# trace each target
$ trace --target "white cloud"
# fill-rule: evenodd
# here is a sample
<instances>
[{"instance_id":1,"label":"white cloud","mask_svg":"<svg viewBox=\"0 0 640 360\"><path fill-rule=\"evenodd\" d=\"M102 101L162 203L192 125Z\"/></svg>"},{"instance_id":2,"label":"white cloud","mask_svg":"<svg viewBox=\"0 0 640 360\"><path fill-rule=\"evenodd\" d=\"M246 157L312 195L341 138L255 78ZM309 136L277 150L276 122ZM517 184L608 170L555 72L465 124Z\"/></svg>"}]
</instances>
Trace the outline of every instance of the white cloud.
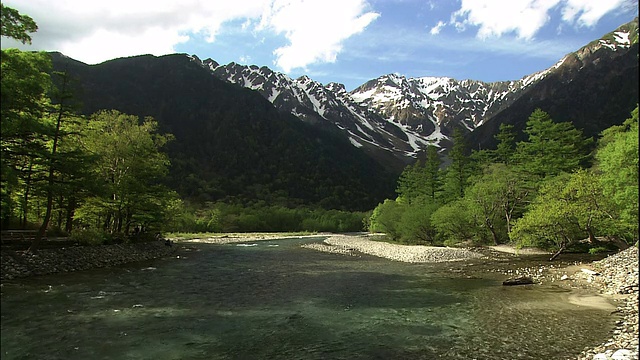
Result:
<instances>
[{"instance_id":1,"label":"white cloud","mask_svg":"<svg viewBox=\"0 0 640 360\"><path fill-rule=\"evenodd\" d=\"M439 21L433 28L431 28L430 32L432 35L436 35L440 33L441 29L447 24L443 21Z\"/></svg>"},{"instance_id":2,"label":"white cloud","mask_svg":"<svg viewBox=\"0 0 640 360\"><path fill-rule=\"evenodd\" d=\"M334 62L344 40L360 32L380 15L366 10L368 6L366 0L235 0L231 1L191 0L57 0L6 0L4 4L32 17L40 27L32 37L32 46L27 47L5 38L2 45L38 50L59 51L78 60L92 64L119 57L143 54L161 55L175 52L176 46L187 41L195 35L201 36L208 42L214 42L223 24L235 20L242 20L240 27L243 31L268 31L284 35L290 44L274 50L275 63L286 71L296 68L303 68L315 62Z\"/></svg>"},{"instance_id":3,"label":"white cloud","mask_svg":"<svg viewBox=\"0 0 640 360\"><path fill-rule=\"evenodd\" d=\"M586 0L566 0L566 3L562 10L562 20L572 23L574 22L581 26L593 26L606 14L628 3L628 1L622 0L592 1Z\"/></svg>"},{"instance_id":4,"label":"white cloud","mask_svg":"<svg viewBox=\"0 0 640 360\"><path fill-rule=\"evenodd\" d=\"M533 38L535 34L549 19L548 11L558 4L561 0L538 0L516 1L490 0L462 0L461 8L452 14L452 23L458 28L464 29L464 25L471 25L480 27L476 36L483 39L491 37L499 37L508 33L515 32L518 38L529 39Z\"/></svg>"},{"instance_id":5,"label":"white cloud","mask_svg":"<svg viewBox=\"0 0 640 360\"><path fill-rule=\"evenodd\" d=\"M203 35L207 41L212 42L222 24L227 21L242 18L252 18L259 17L265 5L263 0L208 1L190 0L96 0L92 1L78 0L7 0L4 4L32 17L40 27L33 37L33 45L30 49L60 51L79 60L89 63L95 63L116 57L150 53L156 55L161 55L174 52L175 46L188 40L193 33Z\"/></svg>"},{"instance_id":6,"label":"white cloud","mask_svg":"<svg viewBox=\"0 0 640 360\"><path fill-rule=\"evenodd\" d=\"M514 33L518 38L528 40L533 39L538 31L550 20L550 13L555 8L561 9L562 21L580 26L593 26L606 14L634 0L516 0L462 0L460 9L452 14L450 22L458 31L465 31L468 25L478 27L477 37L483 39Z\"/></svg>"},{"instance_id":7,"label":"white cloud","mask_svg":"<svg viewBox=\"0 0 640 360\"><path fill-rule=\"evenodd\" d=\"M380 14L373 12L365 12L368 4L362 0L326 0L322 1L310 0L274 0L266 10L262 17L259 29L266 30L271 30L279 34L283 34L290 43L273 51L276 56L275 64L280 67L286 72L296 68L304 68L310 64L318 62L334 62L338 54L342 49L342 42L348 38L364 30Z\"/></svg>"}]
</instances>

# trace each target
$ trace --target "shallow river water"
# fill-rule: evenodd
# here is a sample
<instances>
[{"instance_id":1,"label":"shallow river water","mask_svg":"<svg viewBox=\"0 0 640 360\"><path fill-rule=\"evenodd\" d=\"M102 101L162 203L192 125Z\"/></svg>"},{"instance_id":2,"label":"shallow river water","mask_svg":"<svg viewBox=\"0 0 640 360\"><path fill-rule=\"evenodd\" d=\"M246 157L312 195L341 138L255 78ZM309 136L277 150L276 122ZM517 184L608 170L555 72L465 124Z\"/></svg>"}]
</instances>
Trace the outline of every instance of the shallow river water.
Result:
<instances>
[{"instance_id":1,"label":"shallow river water","mask_svg":"<svg viewBox=\"0 0 640 360\"><path fill-rule=\"evenodd\" d=\"M574 293L552 286L502 287L504 276L488 273L465 276L449 272L451 264L406 264L368 256L352 257L323 253L299 247L302 242L320 242L323 238L262 241L250 244L189 244L174 257L114 268L45 276L7 282L2 286L1 309L1 359L406 359L572 359L586 347L594 346L605 340L614 323L610 309L581 306L568 301Z\"/></svg>"}]
</instances>

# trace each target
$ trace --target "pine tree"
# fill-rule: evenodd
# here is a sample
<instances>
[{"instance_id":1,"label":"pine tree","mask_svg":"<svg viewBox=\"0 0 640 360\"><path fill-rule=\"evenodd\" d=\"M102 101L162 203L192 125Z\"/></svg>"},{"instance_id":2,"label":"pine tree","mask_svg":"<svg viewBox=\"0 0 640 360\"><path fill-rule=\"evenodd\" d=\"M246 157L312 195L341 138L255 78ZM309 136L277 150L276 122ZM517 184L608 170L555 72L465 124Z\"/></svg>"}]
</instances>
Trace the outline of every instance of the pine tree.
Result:
<instances>
[{"instance_id":1,"label":"pine tree","mask_svg":"<svg viewBox=\"0 0 640 360\"><path fill-rule=\"evenodd\" d=\"M428 145L426 152L426 158L424 168L424 177L425 183L424 185L427 197L430 198L433 203L435 203L442 186L441 175L440 171L441 161L436 147L432 145Z\"/></svg>"},{"instance_id":2,"label":"pine tree","mask_svg":"<svg viewBox=\"0 0 640 360\"><path fill-rule=\"evenodd\" d=\"M515 134L513 125L504 123L499 126L499 131L494 137L498 142L497 146L492 155L493 155L494 161L499 163L510 164L515 151Z\"/></svg>"},{"instance_id":3,"label":"pine tree","mask_svg":"<svg viewBox=\"0 0 640 360\"><path fill-rule=\"evenodd\" d=\"M548 114L540 109L536 109L529 118L525 132L528 136L528 141L517 143L517 152L516 156L518 163L522 165L528 173L541 178L575 170L587 164L590 158L589 149L592 139L585 139L581 131L577 129L569 122L554 123Z\"/></svg>"},{"instance_id":4,"label":"pine tree","mask_svg":"<svg viewBox=\"0 0 640 360\"><path fill-rule=\"evenodd\" d=\"M471 164L468 156L467 155L467 148L462 130L455 128L453 135L453 145L448 155L451 161L451 162L446 171L444 186L444 198L445 202L452 201L464 197L464 192L468 185L468 179L471 173Z\"/></svg>"}]
</instances>

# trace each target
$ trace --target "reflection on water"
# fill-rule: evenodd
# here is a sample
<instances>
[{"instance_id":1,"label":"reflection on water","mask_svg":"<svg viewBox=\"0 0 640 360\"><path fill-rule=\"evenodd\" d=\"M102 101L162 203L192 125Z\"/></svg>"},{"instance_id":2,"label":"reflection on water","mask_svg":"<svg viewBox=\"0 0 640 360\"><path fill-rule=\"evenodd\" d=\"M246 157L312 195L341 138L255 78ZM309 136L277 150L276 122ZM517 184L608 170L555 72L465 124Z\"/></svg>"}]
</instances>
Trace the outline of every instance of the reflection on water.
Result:
<instances>
[{"instance_id":1,"label":"reflection on water","mask_svg":"<svg viewBox=\"0 0 640 360\"><path fill-rule=\"evenodd\" d=\"M470 278L452 275L444 265L404 264L366 256L358 258L322 253L298 247L300 243L323 239L289 239L257 242L255 246L192 244L177 257L114 268L48 276L6 283L2 286L1 359L383 359L554 359L569 358L606 339L614 320L606 306L599 308L585 307L569 298L582 295L548 286L503 287L498 276L482 273Z\"/></svg>"}]
</instances>

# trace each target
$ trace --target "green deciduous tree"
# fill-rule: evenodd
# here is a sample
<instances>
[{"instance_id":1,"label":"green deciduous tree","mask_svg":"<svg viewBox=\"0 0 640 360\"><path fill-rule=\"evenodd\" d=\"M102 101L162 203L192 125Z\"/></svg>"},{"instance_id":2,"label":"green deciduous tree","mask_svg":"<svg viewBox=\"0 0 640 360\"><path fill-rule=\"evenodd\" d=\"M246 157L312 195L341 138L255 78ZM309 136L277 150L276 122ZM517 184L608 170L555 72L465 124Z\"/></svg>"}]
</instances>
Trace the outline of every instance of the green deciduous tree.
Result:
<instances>
[{"instance_id":1,"label":"green deciduous tree","mask_svg":"<svg viewBox=\"0 0 640 360\"><path fill-rule=\"evenodd\" d=\"M561 177L557 177L545 183L540 190L539 195L524 216L516 221L511 233L512 240L516 241L517 247L536 246L546 248L554 248L557 252L553 259L585 233L581 230L571 210L566 206L566 202L561 199L563 184L568 178L566 174Z\"/></svg>"},{"instance_id":2,"label":"green deciduous tree","mask_svg":"<svg viewBox=\"0 0 640 360\"><path fill-rule=\"evenodd\" d=\"M470 240L481 240L482 236L480 228L480 224L474 212L473 205L467 200L463 198L448 203L440 207L432 214L431 221L437 232L439 237L444 240L445 244L450 245L463 241Z\"/></svg>"},{"instance_id":3,"label":"green deciduous tree","mask_svg":"<svg viewBox=\"0 0 640 360\"><path fill-rule=\"evenodd\" d=\"M370 231L375 232L385 232L392 240L397 240L401 237L400 226L400 222L404 209L404 205L392 200L388 199L381 203L374 209L370 218Z\"/></svg>"},{"instance_id":4,"label":"green deciduous tree","mask_svg":"<svg viewBox=\"0 0 640 360\"><path fill-rule=\"evenodd\" d=\"M37 180L36 172L40 171L44 160L49 152L48 139L53 132L51 123L44 120L50 105L48 94L52 87L49 73L51 65L49 56L45 53L24 52L14 49L1 51L1 81L0 102L1 130L0 145L1 155L0 166L2 194L2 211L4 224L14 215L20 204L22 213L26 215L26 204L32 187Z\"/></svg>"},{"instance_id":5,"label":"green deciduous tree","mask_svg":"<svg viewBox=\"0 0 640 360\"><path fill-rule=\"evenodd\" d=\"M596 242L596 235L604 235L613 229L614 222L611 213L610 202L604 194L602 186L598 178L592 172L582 169L573 173L567 181L561 194L561 198L575 217L580 228L587 233L590 243Z\"/></svg>"},{"instance_id":6,"label":"green deciduous tree","mask_svg":"<svg viewBox=\"0 0 640 360\"><path fill-rule=\"evenodd\" d=\"M614 222L607 206L607 200L603 194L599 181L594 175L586 170L579 170L572 174L562 174L546 181L530 209L516 223L513 229L512 236L520 245L532 245L556 248L557 252L552 259L578 240L588 237L591 242L595 242L597 234L604 235L613 228Z\"/></svg>"},{"instance_id":7,"label":"green deciduous tree","mask_svg":"<svg viewBox=\"0 0 640 360\"><path fill-rule=\"evenodd\" d=\"M438 205L428 197L420 197L405 206L400 217L399 226L400 239L402 243L411 244L434 244L436 241L436 230L432 223L431 219L432 213L438 209Z\"/></svg>"},{"instance_id":8,"label":"green deciduous tree","mask_svg":"<svg viewBox=\"0 0 640 360\"><path fill-rule=\"evenodd\" d=\"M31 43L31 38L29 34L37 31L38 28L34 20L29 16L20 14L17 10L6 6L0 3L0 35L18 40L24 44L27 43Z\"/></svg>"},{"instance_id":9,"label":"green deciduous tree","mask_svg":"<svg viewBox=\"0 0 640 360\"><path fill-rule=\"evenodd\" d=\"M62 78L60 89L55 87L52 91L55 103L49 106L49 112L44 120L49 123L48 150L44 155L45 160L43 167L45 177L44 182L44 189L46 201L44 216L36 237L28 250L32 252L36 251L49 226L54 208L54 200L62 196L65 181L82 171L82 157L79 148L73 146L74 141L70 139L79 135L69 131L74 128L73 123L84 120L75 115L76 105L73 100L73 95L69 89L69 77L63 73L54 73ZM69 146L61 147L64 140ZM80 157L81 161L74 161Z\"/></svg>"},{"instance_id":10,"label":"green deciduous tree","mask_svg":"<svg viewBox=\"0 0 640 360\"><path fill-rule=\"evenodd\" d=\"M638 172L639 168L638 141L638 108L636 108L622 126L615 126L604 131L595 156L597 161L596 171L599 175L604 194L615 206L615 216L628 231L627 240L632 241L638 239Z\"/></svg>"},{"instance_id":11,"label":"green deciduous tree","mask_svg":"<svg viewBox=\"0 0 640 360\"><path fill-rule=\"evenodd\" d=\"M157 124L152 118L147 118L140 124L138 117L124 114L113 110L98 112L92 116L84 134L84 145L89 152L97 157L94 176L99 185L96 193L88 199L77 211L77 216L86 223L103 229L112 233L128 233L131 226L135 224L150 225L160 222L166 208L173 199L170 192L161 182L167 171L170 160L160 150L172 136L156 134Z\"/></svg>"},{"instance_id":12,"label":"green deciduous tree","mask_svg":"<svg viewBox=\"0 0 640 360\"><path fill-rule=\"evenodd\" d=\"M466 192L465 198L475 205L475 209L484 220L485 225L492 235L495 244L503 239L507 239L513 219L522 213L526 204L533 195L532 185L524 174L516 168L508 166L502 163L497 163L486 166L483 173ZM505 234L498 230L505 228Z\"/></svg>"}]
</instances>

